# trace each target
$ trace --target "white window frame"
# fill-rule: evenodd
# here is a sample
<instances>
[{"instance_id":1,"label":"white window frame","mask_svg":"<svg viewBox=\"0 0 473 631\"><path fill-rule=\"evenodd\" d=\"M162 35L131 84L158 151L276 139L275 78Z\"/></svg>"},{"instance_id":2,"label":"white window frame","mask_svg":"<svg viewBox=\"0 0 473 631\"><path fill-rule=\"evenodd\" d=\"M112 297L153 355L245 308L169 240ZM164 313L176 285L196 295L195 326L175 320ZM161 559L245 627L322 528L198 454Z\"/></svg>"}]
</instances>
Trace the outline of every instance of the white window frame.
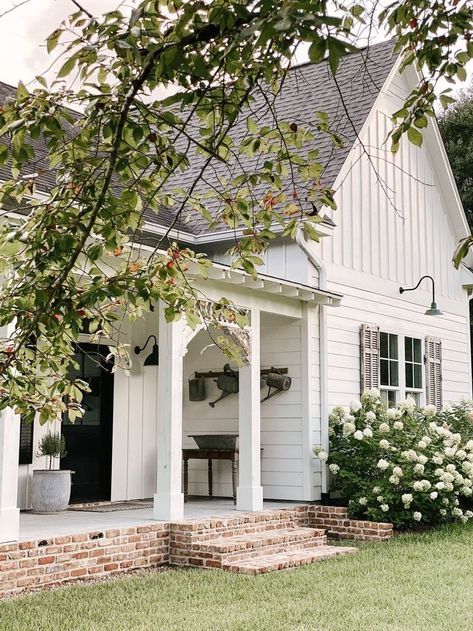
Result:
<instances>
[{"instance_id":1,"label":"white window frame","mask_svg":"<svg viewBox=\"0 0 473 631\"><path fill-rule=\"evenodd\" d=\"M398 370L399 383L398 387L381 385L381 349L379 355L380 368L379 387L381 393L391 391L396 392L396 403L405 398L411 393L420 395L418 403L421 406L425 405L426 396L425 389L425 372L424 368L425 362L425 340L423 336L418 336L412 333L406 333L386 328L380 327L380 337L383 333L397 336L398 342ZM422 368L421 372L422 378L422 389L406 388L405 369L406 365L405 356L405 337L421 340L421 348Z\"/></svg>"}]
</instances>

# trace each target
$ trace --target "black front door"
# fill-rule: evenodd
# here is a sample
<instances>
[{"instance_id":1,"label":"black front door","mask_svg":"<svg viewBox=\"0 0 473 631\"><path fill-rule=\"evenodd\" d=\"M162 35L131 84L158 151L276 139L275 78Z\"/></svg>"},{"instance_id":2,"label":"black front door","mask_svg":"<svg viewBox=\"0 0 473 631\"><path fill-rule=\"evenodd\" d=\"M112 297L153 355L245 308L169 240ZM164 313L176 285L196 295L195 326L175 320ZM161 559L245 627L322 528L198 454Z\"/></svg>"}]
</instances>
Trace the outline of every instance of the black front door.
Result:
<instances>
[{"instance_id":1,"label":"black front door","mask_svg":"<svg viewBox=\"0 0 473 631\"><path fill-rule=\"evenodd\" d=\"M111 482L113 413L113 393L114 381L111 369L112 365L106 359L108 347L95 344L79 344L75 357L79 369L72 371L72 377L81 379L89 384L91 392L84 394L82 405L85 411L83 417L72 423L65 418L62 424L62 432L65 438L67 455L61 460L61 468L73 470L71 501L80 502L110 500Z\"/></svg>"}]
</instances>

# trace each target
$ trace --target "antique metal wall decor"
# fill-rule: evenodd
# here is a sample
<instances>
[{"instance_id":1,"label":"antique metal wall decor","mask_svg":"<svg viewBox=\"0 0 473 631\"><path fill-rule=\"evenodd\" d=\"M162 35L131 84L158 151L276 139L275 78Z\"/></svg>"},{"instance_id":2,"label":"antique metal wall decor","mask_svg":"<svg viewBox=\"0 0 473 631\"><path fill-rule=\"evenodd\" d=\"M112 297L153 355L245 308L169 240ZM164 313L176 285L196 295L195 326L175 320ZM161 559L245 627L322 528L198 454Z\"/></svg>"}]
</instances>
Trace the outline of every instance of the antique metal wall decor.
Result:
<instances>
[{"instance_id":1,"label":"antique metal wall decor","mask_svg":"<svg viewBox=\"0 0 473 631\"><path fill-rule=\"evenodd\" d=\"M229 364L225 364L224 368L224 372L218 376L216 380L217 388L222 391L222 393L219 398L214 401L209 402L209 406L213 408L215 404L228 396L232 394L238 393L239 389L239 380L238 373L232 369Z\"/></svg>"},{"instance_id":2,"label":"antique metal wall decor","mask_svg":"<svg viewBox=\"0 0 473 631\"><path fill-rule=\"evenodd\" d=\"M206 396L205 378L201 376L189 379L189 401L201 401L205 400Z\"/></svg>"},{"instance_id":3,"label":"antique metal wall decor","mask_svg":"<svg viewBox=\"0 0 473 631\"><path fill-rule=\"evenodd\" d=\"M260 401L263 402L271 398L277 394L281 392L287 391L291 388L292 380L288 375L284 375L277 371L277 369L272 368L270 372L266 376L262 377L264 378L268 387L268 392L266 396Z\"/></svg>"}]
</instances>

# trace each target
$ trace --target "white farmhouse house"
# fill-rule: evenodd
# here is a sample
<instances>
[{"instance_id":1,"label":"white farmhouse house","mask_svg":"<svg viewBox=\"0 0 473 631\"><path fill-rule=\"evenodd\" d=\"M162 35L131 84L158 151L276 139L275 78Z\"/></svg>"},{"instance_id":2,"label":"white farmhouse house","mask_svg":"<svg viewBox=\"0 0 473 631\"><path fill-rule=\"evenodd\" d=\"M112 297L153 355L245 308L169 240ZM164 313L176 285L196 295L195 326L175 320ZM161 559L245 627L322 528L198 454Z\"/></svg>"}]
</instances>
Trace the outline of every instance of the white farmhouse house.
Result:
<instances>
[{"instance_id":1,"label":"white farmhouse house","mask_svg":"<svg viewBox=\"0 0 473 631\"><path fill-rule=\"evenodd\" d=\"M210 406L222 393L210 376L204 380L206 393L204 400L190 400L190 383L197 373L221 372L226 361L205 330L191 331L181 322L166 324L160 307L130 326L124 341L141 349L151 335L147 348L134 357L131 373L107 373L88 360L87 352L106 353L106 339L103 348L84 337L84 347L78 349L82 377L92 385L83 420L73 425L62 423L69 453L62 466L76 470L72 497L79 502L154 498L154 518L165 521L183 519L183 450L197 447L192 435L239 434L239 466L235 509L259 511L265 499L313 502L327 491L327 476L312 451L313 445L328 445L327 422L329 408L350 403L366 387L379 387L389 404L410 394L421 404L443 402L471 396L469 296L473 277L466 267L456 271L450 262L455 246L469 231L435 120L429 123L421 149L403 141L396 157L385 142L392 112L399 108L415 81L414 69L400 73L389 42L346 57L334 82L325 64L303 65L291 70L275 105L285 120L313 121L317 110L328 111L346 145L334 154L327 140L319 145L326 168L323 181L336 189L337 211L325 211L321 243L280 238L269 247L258 281L230 267L226 252L235 237L234 231L207 232L201 222L177 224L171 237L209 255L214 261L208 280L194 279L209 298L227 297L250 311L250 363L239 370L239 391ZM28 509L32 470L44 466L36 455L36 444L46 427L26 427L10 412L0 422L0 542L18 538L18 509ZM208 459L190 459L188 465L188 495L208 495ZM216 459L211 470L214 496L232 497L232 463ZM261 403L267 392L260 370L286 368L292 386ZM144 231L150 241L163 234L173 217L148 216ZM416 291L400 294L400 287L413 288L425 274L433 278L439 315L426 315L432 301L432 280L424 279ZM159 346L159 365L148 357L154 342ZM3 86L0 95L6 97L11 89Z\"/></svg>"}]
</instances>

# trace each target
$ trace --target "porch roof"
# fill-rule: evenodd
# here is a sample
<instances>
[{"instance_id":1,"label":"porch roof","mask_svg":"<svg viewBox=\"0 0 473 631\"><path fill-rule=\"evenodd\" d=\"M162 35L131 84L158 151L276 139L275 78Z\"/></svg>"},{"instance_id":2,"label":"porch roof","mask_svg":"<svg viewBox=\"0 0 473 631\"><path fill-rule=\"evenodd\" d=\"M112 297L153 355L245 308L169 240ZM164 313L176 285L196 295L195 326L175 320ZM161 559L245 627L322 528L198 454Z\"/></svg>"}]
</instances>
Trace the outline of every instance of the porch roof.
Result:
<instances>
[{"instance_id":1,"label":"porch roof","mask_svg":"<svg viewBox=\"0 0 473 631\"><path fill-rule=\"evenodd\" d=\"M234 269L227 265L214 262L208 271L208 275L209 279L232 285L236 285L245 288L259 291L263 293L285 297L308 303L310 302L330 306L339 306L343 296L342 294L316 288L312 286L258 273L258 277L254 279L247 273L242 270ZM190 275L194 275L191 268Z\"/></svg>"}]
</instances>

